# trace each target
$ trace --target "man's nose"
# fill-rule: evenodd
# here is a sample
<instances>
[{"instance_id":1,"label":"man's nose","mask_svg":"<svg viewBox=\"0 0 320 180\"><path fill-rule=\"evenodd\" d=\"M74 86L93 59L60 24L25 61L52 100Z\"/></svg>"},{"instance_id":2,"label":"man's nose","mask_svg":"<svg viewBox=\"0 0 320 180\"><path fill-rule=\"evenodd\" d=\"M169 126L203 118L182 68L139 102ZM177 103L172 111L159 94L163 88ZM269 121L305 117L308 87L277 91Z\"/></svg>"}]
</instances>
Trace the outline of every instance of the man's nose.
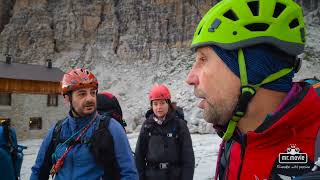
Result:
<instances>
[{"instance_id":1,"label":"man's nose","mask_svg":"<svg viewBox=\"0 0 320 180\"><path fill-rule=\"evenodd\" d=\"M86 97L86 100L89 101L93 102L96 98L96 95L93 95L89 93Z\"/></svg>"},{"instance_id":2,"label":"man's nose","mask_svg":"<svg viewBox=\"0 0 320 180\"><path fill-rule=\"evenodd\" d=\"M199 84L199 80L197 75L193 67L192 68L189 73L187 77L186 82L187 83L190 85L197 85Z\"/></svg>"}]
</instances>

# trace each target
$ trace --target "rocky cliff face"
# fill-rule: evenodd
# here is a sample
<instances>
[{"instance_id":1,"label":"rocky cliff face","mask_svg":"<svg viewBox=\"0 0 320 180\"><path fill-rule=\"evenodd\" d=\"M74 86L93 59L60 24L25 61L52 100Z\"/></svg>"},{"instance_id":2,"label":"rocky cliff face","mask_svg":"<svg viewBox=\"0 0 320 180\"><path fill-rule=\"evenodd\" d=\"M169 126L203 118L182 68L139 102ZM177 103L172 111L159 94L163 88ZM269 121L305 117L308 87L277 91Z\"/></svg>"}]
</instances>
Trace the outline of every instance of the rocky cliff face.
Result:
<instances>
[{"instance_id":1,"label":"rocky cliff face","mask_svg":"<svg viewBox=\"0 0 320 180\"><path fill-rule=\"evenodd\" d=\"M159 60L161 54L168 54L169 49L188 47L191 38L196 24L203 13L209 9L214 1L205 0L201 1L187 0L189 1L177 0L127 0L125 1L115 0L17 0L12 10L7 3L2 3L4 7L7 11L3 11L2 19L8 19L13 14L8 25L6 20L0 22L0 27L6 25L6 27L2 30L0 38L0 53L8 53L13 55L16 61L32 63L43 63L45 59L50 58L57 60L64 60L65 53L79 52L73 58L68 59L68 63L86 62L90 64L97 59L96 46L102 47L103 52L107 53L111 57L116 57L127 62Z\"/></svg>"},{"instance_id":2,"label":"rocky cliff face","mask_svg":"<svg viewBox=\"0 0 320 180\"><path fill-rule=\"evenodd\" d=\"M132 122L131 127L135 128L137 122L141 121L143 114L148 107L147 94L152 84L156 82L167 83L171 89L174 97L186 111L186 117L192 122L190 126L193 132L211 132L211 127L204 123L197 121L201 116L201 112L195 108L196 101L192 94L192 90L184 81L193 59L189 47L194 30L201 17L217 0L9 0L0 2L0 54L10 53L16 62L44 64L48 58L53 60L54 65L66 70L72 67L85 67L94 70L101 82L100 90L108 90L115 93L119 98L123 106L125 118ZM320 3L316 0L298 0L304 6L309 32L309 39L304 57L309 62L303 68L307 70L319 63L320 25ZM308 71L313 75L314 71Z\"/></svg>"},{"instance_id":3,"label":"rocky cliff face","mask_svg":"<svg viewBox=\"0 0 320 180\"><path fill-rule=\"evenodd\" d=\"M116 58L130 63L138 61L158 61L172 59L170 50L173 48L188 48L195 27L201 17L215 2L215 0L94 0L7 0L0 3L0 54L10 53L15 59L15 61L40 64L44 63L47 58L51 58L55 61L68 61L63 64L67 68L86 62L87 66L94 65L97 60L103 57L112 62ZM315 0L296 0L303 5L308 18L309 25L320 25L319 1Z\"/></svg>"}]
</instances>

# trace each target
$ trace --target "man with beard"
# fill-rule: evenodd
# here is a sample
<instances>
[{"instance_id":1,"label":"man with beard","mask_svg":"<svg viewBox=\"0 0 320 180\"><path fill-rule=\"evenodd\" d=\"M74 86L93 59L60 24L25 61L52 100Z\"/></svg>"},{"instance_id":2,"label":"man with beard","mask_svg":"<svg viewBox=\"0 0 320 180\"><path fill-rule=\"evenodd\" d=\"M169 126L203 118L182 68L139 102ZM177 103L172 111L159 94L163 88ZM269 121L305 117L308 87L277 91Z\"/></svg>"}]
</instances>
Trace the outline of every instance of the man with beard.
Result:
<instances>
[{"instance_id":1,"label":"man with beard","mask_svg":"<svg viewBox=\"0 0 320 180\"><path fill-rule=\"evenodd\" d=\"M68 116L62 121L60 121L50 129L41 146L34 166L32 168L32 174L30 179L48 179L50 174L56 179L75 179L79 180L96 179L110 179L133 180L138 179L137 173L128 140L124 131L120 124L111 118L106 125L105 119L96 112L98 82L95 76L89 71L85 69L74 69L65 74L62 80L62 92L66 102L70 102L70 110ZM111 145L107 144L106 134L111 134ZM108 169L107 163L111 163L115 164L114 169Z\"/></svg>"},{"instance_id":2,"label":"man with beard","mask_svg":"<svg viewBox=\"0 0 320 180\"><path fill-rule=\"evenodd\" d=\"M218 134L223 139L219 154L215 179L281 179L285 177L290 179L310 172L317 163L317 146L315 142L318 135L319 141L320 115L320 99L313 86L305 82L293 83L292 79L301 62L296 56L303 52L305 41L305 34L302 10L300 6L293 1L262 0L258 1L236 0L222 0L212 8L208 12L199 23L193 38L192 47L196 53L196 60L187 78L187 84L194 86L194 95L202 100L198 106L204 110L204 118L207 122L212 123ZM288 149L294 153L289 155Z\"/></svg>"}]
</instances>

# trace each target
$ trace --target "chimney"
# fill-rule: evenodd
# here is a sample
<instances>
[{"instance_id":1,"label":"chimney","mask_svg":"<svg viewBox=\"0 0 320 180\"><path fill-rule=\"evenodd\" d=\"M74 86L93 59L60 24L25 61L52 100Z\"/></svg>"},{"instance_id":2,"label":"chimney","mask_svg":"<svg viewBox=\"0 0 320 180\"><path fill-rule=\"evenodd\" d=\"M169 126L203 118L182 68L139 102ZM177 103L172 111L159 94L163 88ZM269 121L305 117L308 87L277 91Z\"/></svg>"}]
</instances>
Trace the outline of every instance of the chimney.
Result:
<instances>
[{"instance_id":1,"label":"chimney","mask_svg":"<svg viewBox=\"0 0 320 180\"><path fill-rule=\"evenodd\" d=\"M7 54L5 55L6 57L6 64L11 64L12 60L11 62L11 55Z\"/></svg>"},{"instance_id":2,"label":"chimney","mask_svg":"<svg viewBox=\"0 0 320 180\"><path fill-rule=\"evenodd\" d=\"M52 60L51 59L47 59L47 68L50 68L51 70L52 66Z\"/></svg>"}]
</instances>

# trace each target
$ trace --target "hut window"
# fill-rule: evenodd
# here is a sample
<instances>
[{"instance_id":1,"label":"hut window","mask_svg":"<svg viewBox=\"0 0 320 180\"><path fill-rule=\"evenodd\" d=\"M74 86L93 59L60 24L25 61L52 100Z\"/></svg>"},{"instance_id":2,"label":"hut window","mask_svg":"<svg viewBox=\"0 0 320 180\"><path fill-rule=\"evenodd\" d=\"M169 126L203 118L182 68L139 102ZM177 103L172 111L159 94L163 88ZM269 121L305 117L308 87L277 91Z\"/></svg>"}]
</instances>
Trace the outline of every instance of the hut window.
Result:
<instances>
[{"instance_id":1,"label":"hut window","mask_svg":"<svg viewBox=\"0 0 320 180\"><path fill-rule=\"evenodd\" d=\"M40 117L31 117L29 121L29 129L32 130L38 130L42 129L42 118Z\"/></svg>"},{"instance_id":2,"label":"hut window","mask_svg":"<svg viewBox=\"0 0 320 180\"><path fill-rule=\"evenodd\" d=\"M49 94L47 98L47 106L58 106L58 95L56 94Z\"/></svg>"},{"instance_id":3,"label":"hut window","mask_svg":"<svg viewBox=\"0 0 320 180\"><path fill-rule=\"evenodd\" d=\"M9 106L11 106L11 94L9 93L0 93L0 105Z\"/></svg>"}]
</instances>

